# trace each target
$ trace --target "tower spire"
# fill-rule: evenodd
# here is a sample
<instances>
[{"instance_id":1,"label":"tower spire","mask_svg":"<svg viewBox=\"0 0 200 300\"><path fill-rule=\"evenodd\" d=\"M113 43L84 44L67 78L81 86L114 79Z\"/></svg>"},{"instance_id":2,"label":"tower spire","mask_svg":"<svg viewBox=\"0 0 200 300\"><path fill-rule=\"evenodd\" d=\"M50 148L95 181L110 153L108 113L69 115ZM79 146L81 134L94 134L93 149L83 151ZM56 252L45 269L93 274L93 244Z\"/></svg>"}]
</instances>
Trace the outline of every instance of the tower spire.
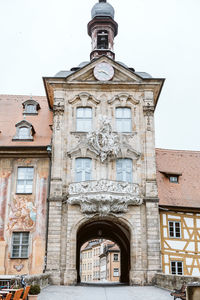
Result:
<instances>
[{"instance_id":1,"label":"tower spire","mask_svg":"<svg viewBox=\"0 0 200 300\"><path fill-rule=\"evenodd\" d=\"M105 0L99 0L99 2L95 4L91 11L92 19L88 24L88 33L92 40L92 51L90 55L91 60L99 57L103 55L107 55L109 57L113 59L115 58L114 49L114 39L118 32L118 24L115 22L114 17L115 12L113 7Z\"/></svg>"}]
</instances>

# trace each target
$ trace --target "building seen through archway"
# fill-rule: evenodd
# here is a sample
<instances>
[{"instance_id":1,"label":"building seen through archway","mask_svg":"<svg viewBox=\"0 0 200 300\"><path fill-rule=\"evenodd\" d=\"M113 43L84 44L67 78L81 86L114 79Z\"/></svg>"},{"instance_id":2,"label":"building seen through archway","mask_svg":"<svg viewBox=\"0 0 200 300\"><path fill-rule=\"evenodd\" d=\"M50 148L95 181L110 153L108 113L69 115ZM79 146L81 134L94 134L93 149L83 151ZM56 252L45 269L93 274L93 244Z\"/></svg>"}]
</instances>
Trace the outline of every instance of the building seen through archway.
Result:
<instances>
[{"instance_id":1,"label":"building seen through archway","mask_svg":"<svg viewBox=\"0 0 200 300\"><path fill-rule=\"evenodd\" d=\"M120 250L119 246L115 243L109 240L101 239L95 239L87 242L82 245L80 252L80 281L84 283L84 282L93 283L116 283L120 281Z\"/></svg>"},{"instance_id":2,"label":"building seen through archway","mask_svg":"<svg viewBox=\"0 0 200 300\"><path fill-rule=\"evenodd\" d=\"M130 259L130 234L128 229L121 224L114 223L113 221L103 219L101 220L97 220L84 224L79 230L77 234L77 264L78 282L118 282L129 283Z\"/></svg>"}]
</instances>

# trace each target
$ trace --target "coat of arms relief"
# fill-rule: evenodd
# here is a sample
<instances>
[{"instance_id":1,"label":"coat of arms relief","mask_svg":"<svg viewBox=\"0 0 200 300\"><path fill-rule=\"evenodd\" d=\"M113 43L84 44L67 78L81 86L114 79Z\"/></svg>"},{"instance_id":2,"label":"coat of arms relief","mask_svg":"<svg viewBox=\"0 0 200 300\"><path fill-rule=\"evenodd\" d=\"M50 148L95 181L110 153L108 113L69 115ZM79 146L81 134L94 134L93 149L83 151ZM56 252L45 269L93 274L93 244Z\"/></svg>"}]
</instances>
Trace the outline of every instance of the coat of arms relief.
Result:
<instances>
[{"instance_id":1,"label":"coat of arms relief","mask_svg":"<svg viewBox=\"0 0 200 300\"><path fill-rule=\"evenodd\" d=\"M113 132L110 120L107 117L103 116L100 119L102 123L100 129L89 133L87 136L87 142L90 150L96 154L98 156L99 156L102 163L110 156L117 157L118 154L120 150L120 139L118 134Z\"/></svg>"},{"instance_id":2,"label":"coat of arms relief","mask_svg":"<svg viewBox=\"0 0 200 300\"><path fill-rule=\"evenodd\" d=\"M138 159L140 157L140 153L136 150L132 148L132 147L129 143L129 139L136 135L136 132L128 134L118 133L113 131L110 119L106 116L100 116L99 120L100 122L99 129L90 132L86 135L81 133L75 133L76 138L78 139L78 143L74 148L67 152L67 156L72 156L76 153L80 151L80 152L83 157L86 156L87 151L95 155L96 159L100 159L101 163L105 162L109 159L115 159L118 157L125 157L126 152L128 151L130 156L134 159Z\"/></svg>"}]
</instances>

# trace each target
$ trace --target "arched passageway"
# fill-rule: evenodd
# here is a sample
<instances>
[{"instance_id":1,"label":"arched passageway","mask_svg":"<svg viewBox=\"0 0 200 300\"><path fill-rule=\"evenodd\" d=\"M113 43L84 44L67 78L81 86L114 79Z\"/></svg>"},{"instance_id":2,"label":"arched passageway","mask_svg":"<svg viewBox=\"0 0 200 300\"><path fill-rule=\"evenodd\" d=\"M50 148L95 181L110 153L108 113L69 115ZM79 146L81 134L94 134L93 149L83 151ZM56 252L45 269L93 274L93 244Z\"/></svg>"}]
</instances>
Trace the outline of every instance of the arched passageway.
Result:
<instances>
[{"instance_id":1,"label":"arched passageway","mask_svg":"<svg viewBox=\"0 0 200 300\"><path fill-rule=\"evenodd\" d=\"M128 229L125 225L120 223L101 219L103 220L94 220L86 223L80 227L77 233L77 249L76 258L77 278L78 284L80 281L80 250L82 245L89 240L97 238L102 238L114 241L115 243L119 245L121 252L121 271L120 282L125 283L129 283L130 259L130 233Z\"/></svg>"}]
</instances>

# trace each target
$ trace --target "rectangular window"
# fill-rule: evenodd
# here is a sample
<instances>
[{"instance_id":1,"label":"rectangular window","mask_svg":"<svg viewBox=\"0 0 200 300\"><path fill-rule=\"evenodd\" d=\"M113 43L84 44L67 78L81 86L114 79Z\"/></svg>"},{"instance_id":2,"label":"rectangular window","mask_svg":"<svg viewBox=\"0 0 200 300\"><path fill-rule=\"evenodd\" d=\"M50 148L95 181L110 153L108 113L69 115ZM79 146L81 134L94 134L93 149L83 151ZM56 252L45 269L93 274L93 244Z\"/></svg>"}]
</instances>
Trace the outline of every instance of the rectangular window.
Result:
<instances>
[{"instance_id":1,"label":"rectangular window","mask_svg":"<svg viewBox=\"0 0 200 300\"><path fill-rule=\"evenodd\" d=\"M34 169L33 167L18 167L17 178L17 184L16 193L20 193L31 194L32 192L33 181Z\"/></svg>"},{"instance_id":2,"label":"rectangular window","mask_svg":"<svg viewBox=\"0 0 200 300\"><path fill-rule=\"evenodd\" d=\"M75 180L76 182L87 181L91 180L91 173L92 163L92 159L88 158L77 158L75 162L75 171L76 169Z\"/></svg>"},{"instance_id":3,"label":"rectangular window","mask_svg":"<svg viewBox=\"0 0 200 300\"><path fill-rule=\"evenodd\" d=\"M131 182L133 181L132 174L132 160L130 159L118 159L116 162L116 172L117 172L116 176L116 180L119 181L124 181Z\"/></svg>"},{"instance_id":4,"label":"rectangular window","mask_svg":"<svg viewBox=\"0 0 200 300\"><path fill-rule=\"evenodd\" d=\"M174 183L178 183L178 176L170 176L169 179L170 182Z\"/></svg>"},{"instance_id":5,"label":"rectangular window","mask_svg":"<svg viewBox=\"0 0 200 300\"><path fill-rule=\"evenodd\" d=\"M183 275L183 262L181 261L171 261L171 274L179 275Z\"/></svg>"},{"instance_id":6,"label":"rectangular window","mask_svg":"<svg viewBox=\"0 0 200 300\"><path fill-rule=\"evenodd\" d=\"M87 132L91 131L92 127L92 108L86 107L87 108L79 107L81 108L77 108L76 115L76 130L82 132Z\"/></svg>"},{"instance_id":7,"label":"rectangular window","mask_svg":"<svg viewBox=\"0 0 200 300\"><path fill-rule=\"evenodd\" d=\"M114 268L113 276L115 276L113 277L119 276L119 269L118 268Z\"/></svg>"},{"instance_id":8,"label":"rectangular window","mask_svg":"<svg viewBox=\"0 0 200 300\"><path fill-rule=\"evenodd\" d=\"M169 237L176 238L180 238L181 236L181 223L176 221L170 221L168 222L169 226Z\"/></svg>"},{"instance_id":9,"label":"rectangular window","mask_svg":"<svg viewBox=\"0 0 200 300\"><path fill-rule=\"evenodd\" d=\"M132 130L132 126L131 109L129 108L116 108L116 130L119 132L131 132Z\"/></svg>"},{"instance_id":10,"label":"rectangular window","mask_svg":"<svg viewBox=\"0 0 200 300\"><path fill-rule=\"evenodd\" d=\"M114 254L114 261L118 261L118 254Z\"/></svg>"},{"instance_id":11,"label":"rectangular window","mask_svg":"<svg viewBox=\"0 0 200 300\"><path fill-rule=\"evenodd\" d=\"M28 258L28 254L29 238L29 232L14 232L12 236L12 258Z\"/></svg>"}]
</instances>

